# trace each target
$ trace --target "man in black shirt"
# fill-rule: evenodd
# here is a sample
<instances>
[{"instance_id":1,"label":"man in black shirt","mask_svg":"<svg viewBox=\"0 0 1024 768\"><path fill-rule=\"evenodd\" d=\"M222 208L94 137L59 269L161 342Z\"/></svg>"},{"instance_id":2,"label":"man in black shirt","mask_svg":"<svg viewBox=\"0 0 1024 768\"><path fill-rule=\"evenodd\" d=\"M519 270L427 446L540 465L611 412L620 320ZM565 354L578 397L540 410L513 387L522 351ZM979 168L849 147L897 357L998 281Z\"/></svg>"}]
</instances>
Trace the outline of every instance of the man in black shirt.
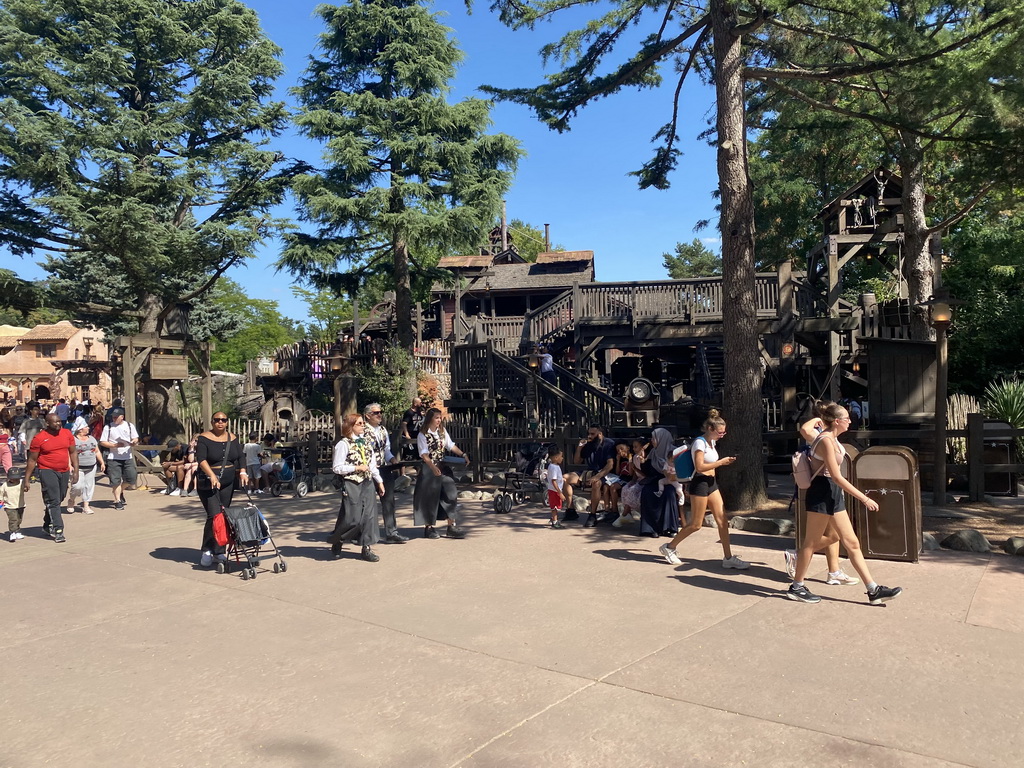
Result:
<instances>
[{"instance_id":1,"label":"man in black shirt","mask_svg":"<svg viewBox=\"0 0 1024 768\"><path fill-rule=\"evenodd\" d=\"M603 427L596 425L588 427L588 437L579 442L574 459L575 464L585 463L592 474L590 478L590 509L584 527L594 527L597 523L597 508L603 494L604 477L613 472L616 452L615 443L612 439L605 437ZM617 510L609 510L606 512L617 512Z\"/></svg>"},{"instance_id":2,"label":"man in black shirt","mask_svg":"<svg viewBox=\"0 0 1024 768\"><path fill-rule=\"evenodd\" d=\"M404 441L402 454L404 459L411 460L417 459L415 445L425 414L421 398L417 396L413 398L411 407L404 414L402 420L402 436Z\"/></svg>"}]
</instances>

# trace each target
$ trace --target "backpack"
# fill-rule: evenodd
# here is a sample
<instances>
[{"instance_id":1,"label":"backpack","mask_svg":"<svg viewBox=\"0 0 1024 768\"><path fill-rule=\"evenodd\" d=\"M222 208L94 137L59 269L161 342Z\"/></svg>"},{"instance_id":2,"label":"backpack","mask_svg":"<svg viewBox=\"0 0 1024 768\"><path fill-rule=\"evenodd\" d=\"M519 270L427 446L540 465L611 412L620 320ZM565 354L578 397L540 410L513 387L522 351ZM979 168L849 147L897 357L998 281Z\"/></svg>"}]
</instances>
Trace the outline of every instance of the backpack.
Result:
<instances>
[{"instance_id":1,"label":"backpack","mask_svg":"<svg viewBox=\"0 0 1024 768\"><path fill-rule=\"evenodd\" d=\"M820 433L811 443L796 451L792 456L792 473L797 489L804 490L809 488L813 480L824 468L824 461L817 471L812 471L811 456L816 446L824 433Z\"/></svg>"},{"instance_id":2,"label":"backpack","mask_svg":"<svg viewBox=\"0 0 1024 768\"><path fill-rule=\"evenodd\" d=\"M695 467L692 453L689 446L685 445L676 449L673 453L673 459L676 476L679 482L686 482L690 481L695 473Z\"/></svg>"}]
</instances>

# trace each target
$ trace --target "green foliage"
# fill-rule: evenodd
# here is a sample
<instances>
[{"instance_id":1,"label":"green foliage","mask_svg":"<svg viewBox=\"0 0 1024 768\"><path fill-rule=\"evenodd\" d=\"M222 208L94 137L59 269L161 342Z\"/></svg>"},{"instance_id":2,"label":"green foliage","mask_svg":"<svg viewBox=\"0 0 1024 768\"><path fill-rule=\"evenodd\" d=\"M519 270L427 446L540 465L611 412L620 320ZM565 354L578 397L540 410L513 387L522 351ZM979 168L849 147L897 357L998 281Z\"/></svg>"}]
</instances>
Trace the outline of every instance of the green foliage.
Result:
<instances>
[{"instance_id":1,"label":"green foliage","mask_svg":"<svg viewBox=\"0 0 1024 768\"><path fill-rule=\"evenodd\" d=\"M721 256L715 253L704 245L699 238L694 238L689 244L677 243L674 254L663 253L663 263L671 279L680 279L720 275L722 274L722 261Z\"/></svg>"},{"instance_id":2,"label":"green foliage","mask_svg":"<svg viewBox=\"0 0 1024 768\"><path fill-rule=\"evenodd\" d=\"M134 332L140 324L119 314L141 309L143 330L156 331L157 315L169 303L194 297L211 286L213 274L251 255L256 244L283 226L268 211L283 198L288 178L276 170L281 157L265 143L285 125L284 105L269 101L281 70L277 47L262 33L255 13L237 0L77 0L73 3L7 0L0 9L0 242L16 253L45 255L53 293L111 332ZM87 301L110 307L114 313L90 313Z\"/></svg>"},{"instance_id":3,"label":"green foliage","mask_svg":"<svg viewBox=\"0 0 1024 768\"><path fill-rule=\"evenodd\" d=\"M244 373L246 362L272 352L279 347L297 340L303 335L291 320L282 316L275 301L250 298L238 284L228 278L220 278L209 293L197 303L190 318L192 334L199 339L216 341L216 348L211 354L212 369L235 373Z\"/></svg>"},{"instance_id":4,"label":"green foliage","mask_svg":"<svg viewBox=\"0 0 1024 768\"><path fill-rule=\"evenodd\" d=\"M485 134L490 122L490 102L471 97L450 105L445 97L461 56L448 31L423 4L409 0L354 0L340 5L323 5L316 9L328 29L320 36L320 48L294 92L301 106L294 120L303 135L324 143L323 169L298 175L294 185L300 215L315 231L290 234L279 265L315 288L327 288L351 296L370 274L388 275L397 294L399 337L408 349L412 344L411 316L412 286L410 271L430 274L430 266L419 262L420 253L476 249L497 214L521 150L509 136Z\"/></svg>"},{"instance_id":5,"label":"green foliage","mask_svg":"<svg viewBox=\"0 0 1024 768\"><path fill-rule=\"evenodd\" d=\"M361 366L356 369L356 377L358 385L358 406L360 411L370 402L380 402L385 413L391 414L404 412L415 392L416 376L413 357L409 352L397 345L390 346L385 355L385 361L382 365Z\"/></svg>"},{"instance_id":6,"label":"green foliage","mask_svg":"<svg viewBox=\"0 0 1024 768\"><path fill-rule=\"evenodd\" d=\"M991 382L985 388L984 412L987 417L1007 422L1014 428L1019 429L1024 428L1024 380L1019 373L1014 375ZM1016 438L1018 453L1024 452L1024 438Z\"/></svg>"},{"instance_id":7,"label":"green foliage","mask_svg":"<svg viewBox=\"0 0 1024 768\"><path fill-rule=\"evenodd\" d=\"M544 243L545 243L543 230L520 219L514 218L507 223L507 227L512 243L523 258L528 262L535 262L539 254L545 251ZM561 251L566 250L560 245L552 244L550 251Z\"/></svg>"},{"instance_id":8,"label":"green foliage","mask_svg":"<svg viewBox=\"0 0 1024 768\"><path fill-rule=\"evenodd\" d=\"M951 262L943 269L944 283L953 297L965 302L957 307L950 333L950 383L952 388L980 396L985 383L1024 369L1024 266L1024 210L1009 208L1005 210L980 210L965 220L951 236L946 247ZM1000 207L995 202L990 208Z\"/></svg>"},{"instance_id":9,"label":"green foliage","mask_svg":"<svg viewBox=\"0 0 1024 768\"><path fill-rule=\"evenodd\" d=\"M292 286L291 291L295 297L303 300L307 306L307 320L303 327L303 335L307 340L319 342L332 342L337 339L343 323L351 323L353 315L352 304L349 300L337 297L333 293L323 290L316 291L298 286Z\"/></svg>"},{"instance_id":10,"label":"green foliage","mask_svg":"<svg viewBox=\"0 0 1024 768\"><path fill-rule=\"evenodd\" d=\"M0 268L0 324L30 327L40 324L52 324L64 319L72 319L73 315L67 311L46 305L52 301L44 282L35 282L22 279L14 271Z\"/></svg>"}]
</instances>

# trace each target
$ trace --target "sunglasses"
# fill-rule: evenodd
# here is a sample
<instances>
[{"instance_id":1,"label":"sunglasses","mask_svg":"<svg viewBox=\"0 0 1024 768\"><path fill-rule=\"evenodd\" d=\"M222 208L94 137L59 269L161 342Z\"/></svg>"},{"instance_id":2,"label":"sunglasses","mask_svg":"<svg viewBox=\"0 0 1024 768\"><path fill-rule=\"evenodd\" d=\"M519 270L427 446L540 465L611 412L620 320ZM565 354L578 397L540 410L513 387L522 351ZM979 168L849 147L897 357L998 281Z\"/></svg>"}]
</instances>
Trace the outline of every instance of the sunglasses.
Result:
<instances>
[{"instance_id":1,"label":"sunglasses","mask_svg":"<svg viewBox=\"0 0 1024 768\"><path fill-rule=\"evenodd\" d=\"M368 415L382 415L382 411L378 410L376 411L372 411L368 412Z\"/></svg>"},{"instance_id":2,"label":"sunglasses","mask_svg":"<svg viewBox=\"0 0 1024 768\"><path fill-rule=\"evenodd\" d=\"M228 422L228 418L214 418L213 417L212 422L216 423L220 422L224 423Z\"/></svg>"}]
</instances>

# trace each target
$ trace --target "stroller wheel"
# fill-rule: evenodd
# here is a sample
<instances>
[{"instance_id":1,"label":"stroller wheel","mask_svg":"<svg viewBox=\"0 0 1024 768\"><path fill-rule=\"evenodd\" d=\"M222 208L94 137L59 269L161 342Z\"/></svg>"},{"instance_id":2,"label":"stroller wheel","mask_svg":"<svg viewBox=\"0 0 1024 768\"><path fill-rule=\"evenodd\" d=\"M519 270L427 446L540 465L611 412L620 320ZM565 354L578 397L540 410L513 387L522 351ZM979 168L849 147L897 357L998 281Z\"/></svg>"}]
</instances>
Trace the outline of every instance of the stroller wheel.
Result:
<instances>
[{"instance_id":1,"label":"stroller wheel","mask_svg":"<svg viewBox=\"0 0 1024 768\"><path fill-rule=\"evenodd\" d=\"M299 481L295 487L295 495L300 498L304 498L309 492L309 486L306 481Z\"/></svg>"},{"instance_id":2,"label":"stroller wheel","mask_svg":"<svg viewBox=\"0 0 1024 768\"><path fill-rule=\"evenodd\" d=\"M271 492L273 496L278 497L282 495L283 489L282 484L278 482L272 484L271 488Z\"/></svg>"},{"instance_id":3,"label":"stroller wheel","mask_svg":"<svg viewBox=\"0 0 1024 768\"><path fill-rule=\"evenodd\" d=\"M503 495L502 502L502 510L505 514L511 512L513 504L512 496L507 493Z\"/></svg>"},{"instance_id":4,"label":"stroller wheel","mask_svg":"<svg viewBox=\"0 0 1024 768\"><path fill-rule=\"evenodd\" d=\"M493 511L496 513L502 513L502 502L501 504L502 497L502 493L495 493L493 500Z\"/></svg>"},{"instance_id":5,"label":"stroller wheel","mask_svg":"<svg viewBox=\"0 0 1024 768\"><path fill-rule=\"evenodd\" d=\"M525 503L526 498L524 493L520 492L521 491L516 491L513 495L513 502L516 504L521 504Z\"/></svg>"},{"instance_id":6,"label":"stroller wheel","mask_svg":"<svg viewBox=\"0 0 1024 768\"><path fill-rule=\"evenodd\" d=\"M249 578L255 580L257 576L257 572L254 568L250 568L248 571L249 574Z\"/></svg>"},{"instance_id":7,"label":"stroller wheel","mask_svg":"<svg viewBox=\"0 0 1024 768\"><path fill-rule=\"evenodd\" d=\"M318 492L324 490L321 477L320 475L314 475L311 480L311 490Z\"/></svg>"},{"instance_id":8,"label":"stroller wheel","mask_svg":"<svg viewBox=\"0 0 1024 768\"><path fill-rule=\"evenodd\" d=\"M275 562L273 568L274 573L276 574L281 572L280 569L280 564L279 562Z\"/></svg>"},{"instance_id":9,"label":"stroller wheel","mask_svg":"<svg viewBox=\"0 0 1024 768\"><path fill-rule=\"evenodd\" d=\"M216 572L219 574L223 574L227 572L226 562L218 562L216 565Z\"/></svg>"},{"instance_id":10,"label":"stroller wheel","mask_svg":"<svg viewBox=\"0 0 1024 768\"><path fill-rule=\"evenodd\" d=\"M242 577L243 580L248 581L250 577L250 573L249 569L243 569L242 574L241 573Z\"/></svg>"},{"instance_id":11,"label":"stroller wheel","mask_svg":"<svg viewBox=\"0 0 1024 768\"><path fill-rule=\"evenodd\" d=\"M287 571L287 562L282 559L281 561L280 559L280 572L283 573Z\"/></svg>"}]
</instances>

